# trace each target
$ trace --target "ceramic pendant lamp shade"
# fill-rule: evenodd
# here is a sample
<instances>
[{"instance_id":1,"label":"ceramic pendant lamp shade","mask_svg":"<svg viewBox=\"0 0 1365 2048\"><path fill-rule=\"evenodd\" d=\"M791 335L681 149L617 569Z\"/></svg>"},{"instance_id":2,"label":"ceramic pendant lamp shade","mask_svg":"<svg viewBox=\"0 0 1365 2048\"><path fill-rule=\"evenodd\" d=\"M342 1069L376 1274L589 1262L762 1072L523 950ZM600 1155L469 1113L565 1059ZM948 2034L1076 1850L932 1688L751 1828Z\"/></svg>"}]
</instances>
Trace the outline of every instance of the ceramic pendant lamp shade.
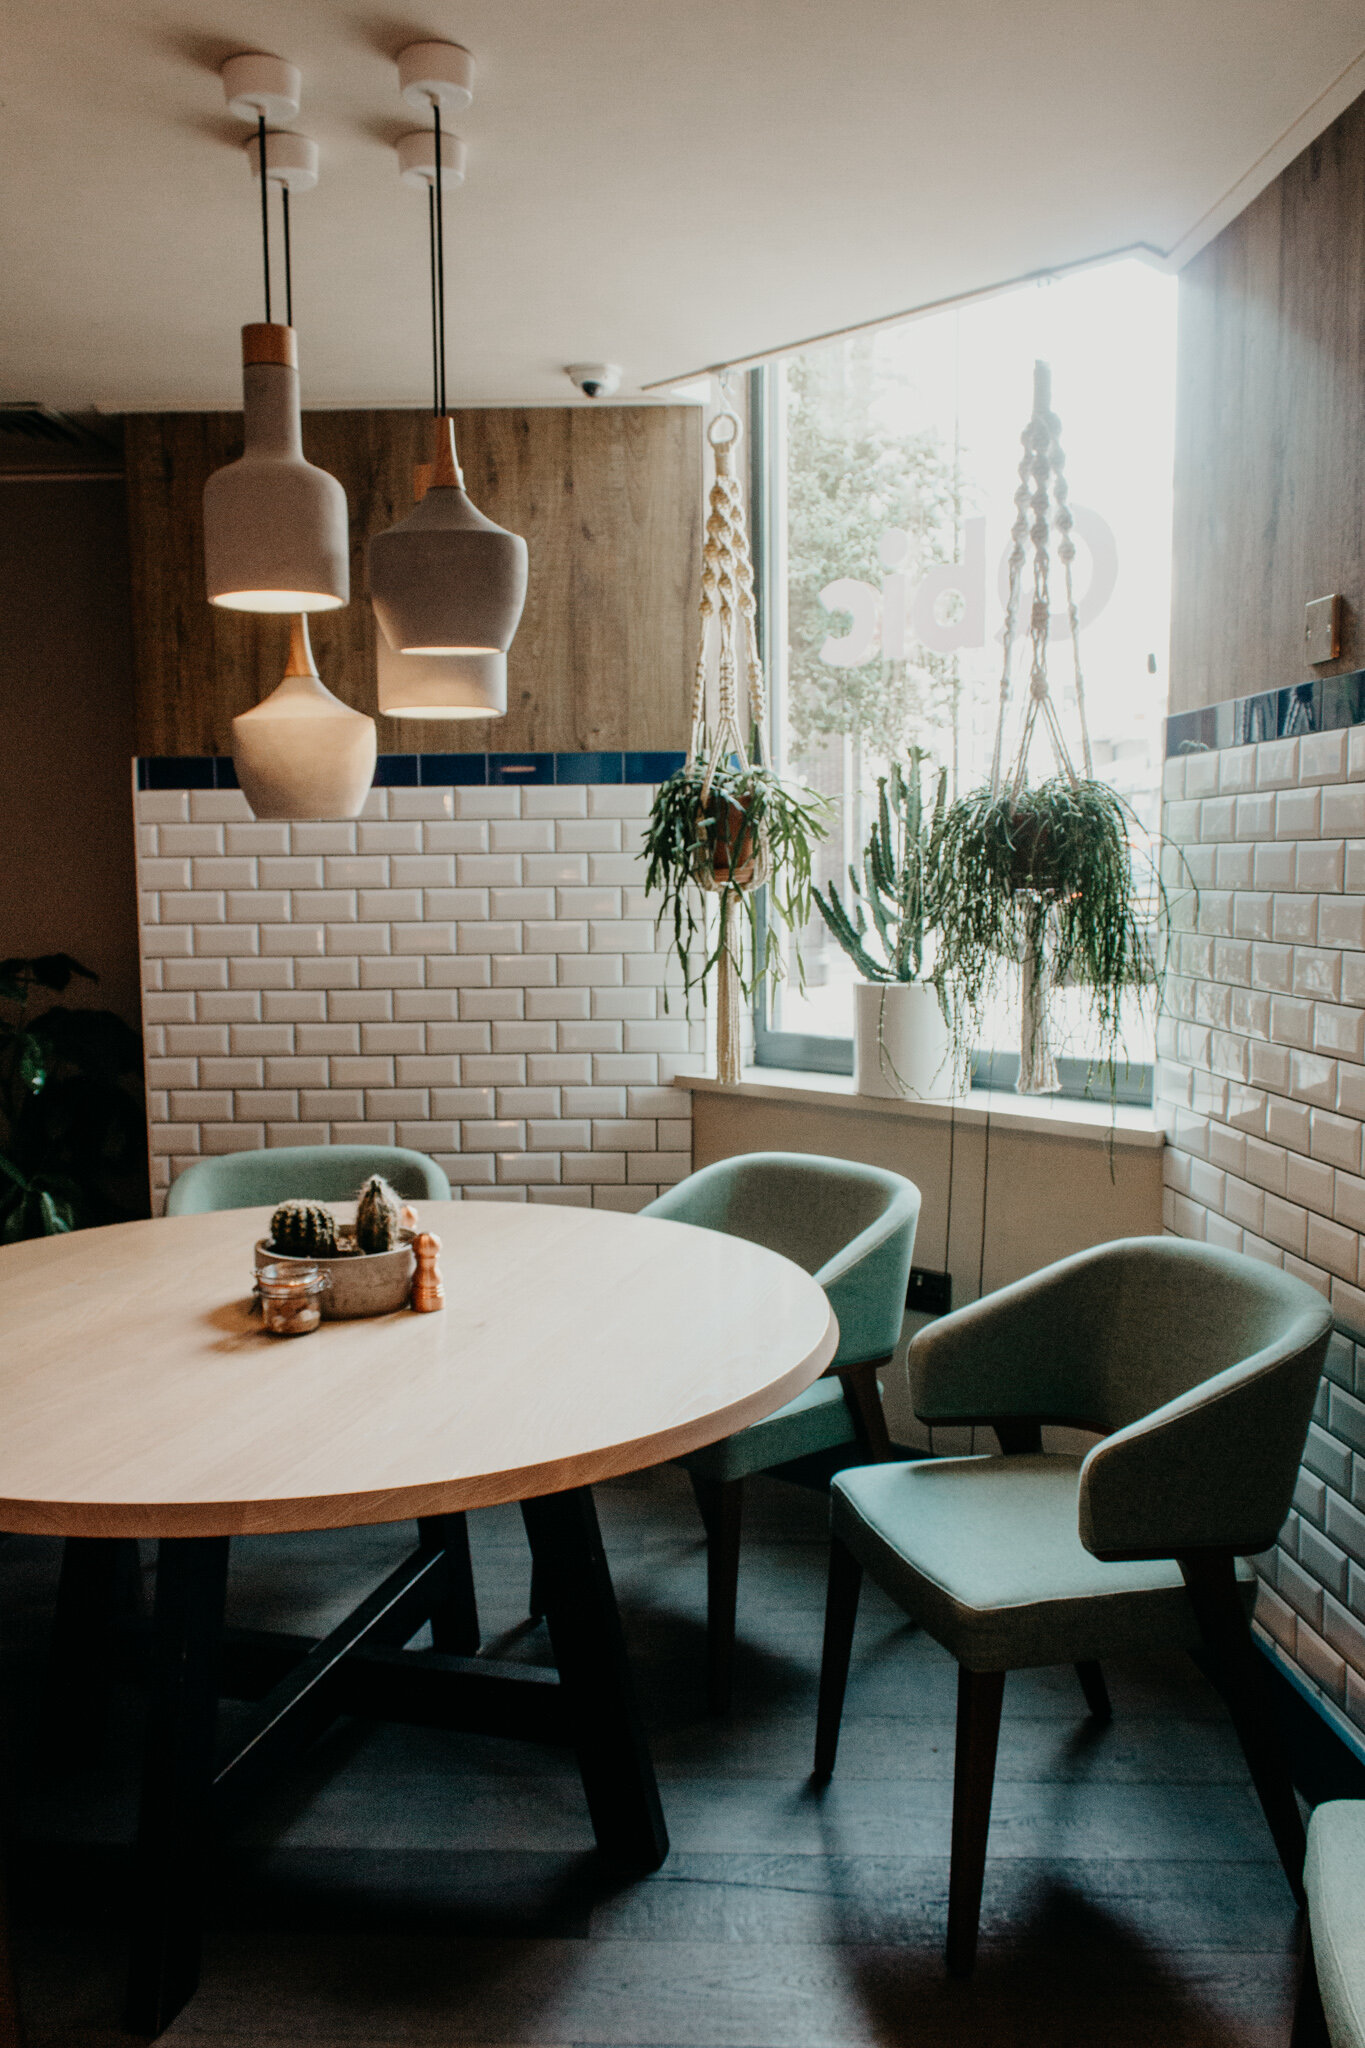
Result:
<instances>
[{"instance_id":1,"label":"ceramic pendant lamp shade","mask_svg":"<svg viewBox=\"0 0 1365 2048\"><path fill-rule=\"evenodd\" d=\"M346 494L335 478L305 460L301 440L296 339L293 328L265 321L242 328L245 449L241 458L209 477L203 500L207 594L212 602L227 609L264 613L300 613L338 608L349 600L349 539Z\"/></svg>"},{"instance_id":2,"label":"ceramic pendant lamp shade","mask_svg":"<svg viewBox=\"0 0 1365 2048\"><path fill-rule=\"evenodd\" d=\"M504 717L506 711L507 658L501 653L435 657L397 654L389 645L381 627L375 630L379 712L388 717L445 720Z\"/></svg>"},{"instance_id":3,"label":"ceramic pendant lamp shade","mask_svg":"<svg viewBox=\"0 0 1365 2048\"><path fill-rule=\"evenodd\" d=\"M358 817L371 786L376 762L376 729L374 720L344 705L320 682L312 655L306 615L292 619L289 663L283 680L265 701L233 720L233 756L239 783L256 818L271 820L340 820Z\"/></svg>"},{"instance_id":4,"label":"ceramic pendant lamp shade","mask_svg":"<svg viewBox=\"0 0 1365 2048\"><path fill-rule=\"evenodd\" d=\"M452 421L440 418L432 484L407 518L370 540L368 556L371 597L378 624L395 656L473 656L506 655L519 624L527 588L528 555L525 541L482 515L468 498L455 455Z\"/></svg>"}]
</instances>

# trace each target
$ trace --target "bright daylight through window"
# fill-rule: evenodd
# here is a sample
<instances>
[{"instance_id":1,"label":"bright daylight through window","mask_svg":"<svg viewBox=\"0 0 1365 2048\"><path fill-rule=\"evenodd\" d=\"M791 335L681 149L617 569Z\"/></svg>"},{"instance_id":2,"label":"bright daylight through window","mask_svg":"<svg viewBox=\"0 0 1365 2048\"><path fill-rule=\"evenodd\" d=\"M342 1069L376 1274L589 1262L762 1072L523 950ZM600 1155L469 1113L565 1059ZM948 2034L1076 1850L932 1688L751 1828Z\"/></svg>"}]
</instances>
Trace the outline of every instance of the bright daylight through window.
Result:
<instances>
[{"instance_id":1,"label":"bright daylight through window","mask_svg":"<svg viewBox=\"0 0 1365 2048\"><path fill-rule=\"evenodd\" d=\"M834 808L829 838L818 854L818 882L844 889L875 815L878 777L913 744L948 770L950 798L988 782L998 711L1007 568L1022 432L1031 412L1035 359L1049 363L1075 522L1075 580L1093 771L1132 807L1139 866L1158 829L1169 617L1176 282L1140 260L1123 260L793 354L756 375L756 510L762 546L761 601L775 720L774 755L787 772L827 794ZM770 993L755 1048L760 1064L850 1071L854 966L817 915L801 935L805 988L794 974ZM976 1064L977 1080L1008 1086L1018 1068L1019 1002L1002 994ZM1054 572L1049 664L1053 697L1072 747L1079 738L1067 619ZM1090 1056L1083 1005L1055 991L1053 1040L1068 1090L1083 1088ZM1131 1098L1150 1085L1153 1003L1127 1001L1119 1089ZM1029 684L1027 648L1016 650L1004 750L1013 753ZM1041 734L1029 762L1033 782L1056 772Z\"/></svg>"}]
</instances>

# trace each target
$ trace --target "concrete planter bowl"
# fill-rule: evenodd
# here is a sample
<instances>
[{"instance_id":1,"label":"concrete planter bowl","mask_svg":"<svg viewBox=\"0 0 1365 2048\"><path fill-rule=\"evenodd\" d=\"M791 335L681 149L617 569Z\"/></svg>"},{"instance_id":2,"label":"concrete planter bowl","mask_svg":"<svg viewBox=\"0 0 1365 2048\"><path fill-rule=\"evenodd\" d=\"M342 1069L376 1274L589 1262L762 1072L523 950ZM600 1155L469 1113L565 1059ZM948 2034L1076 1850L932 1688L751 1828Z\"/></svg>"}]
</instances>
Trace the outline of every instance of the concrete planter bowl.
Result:
<instances>
[{"instance_id":1,"label":"concrete planter bowl","mask_svg":"<svg viewBox=\"0 0 1365 2048\"><path fill-rule=\"evenodd\" d=\"M338 1256L303 1259L284 1258L270 1248L269 1239L257 1241L254 1260L258 1270L268 1264L282 1266L314 1265L328 1277L329 1285L319 1300L323 1319L347 1319L391 1313L407 1306L415 1269L414 1232L405 1229L401 1234L403 1242L396 1250L368 1255L353 1251ZM339 1242L354 1244L354 1231L345 1225L338 1232Z\"/></svg>"}]
</instances>

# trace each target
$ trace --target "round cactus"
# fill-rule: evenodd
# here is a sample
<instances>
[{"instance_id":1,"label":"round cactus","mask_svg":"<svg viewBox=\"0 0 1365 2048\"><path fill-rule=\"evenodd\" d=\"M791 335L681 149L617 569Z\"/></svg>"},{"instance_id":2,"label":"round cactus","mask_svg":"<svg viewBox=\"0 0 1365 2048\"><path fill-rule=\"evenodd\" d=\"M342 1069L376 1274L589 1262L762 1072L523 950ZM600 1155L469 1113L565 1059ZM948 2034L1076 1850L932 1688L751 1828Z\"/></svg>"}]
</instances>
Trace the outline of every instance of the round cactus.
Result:
<instances>
[{"instance_id":1,"label":"round cactus","mask_svg":"<svg viewBox=\"0 0 1365 2048\"><path fill-rule=\"evenodd\" d=\"M292 1258L334 1257L338 1254L337 1231L334 1217L325 1205L314 1201L294 1200L281 1204L271 1217L270 1242L274 1252Z\"/></svg>"},{"instance_id":2,"label":"round cactus","mask_svg":"<svg viewBox=\"0 0 1365 2048\"><path fill-rule=\"evenodd\" d=\"M370 1254L386 1252L397 1248L401 1242L401 1214L399 1200L395 1192L381 1176L375 1175L367 1179L358 1195L355 1230L358 1247L362 1253Z\"/></svg>"}]
</instances>

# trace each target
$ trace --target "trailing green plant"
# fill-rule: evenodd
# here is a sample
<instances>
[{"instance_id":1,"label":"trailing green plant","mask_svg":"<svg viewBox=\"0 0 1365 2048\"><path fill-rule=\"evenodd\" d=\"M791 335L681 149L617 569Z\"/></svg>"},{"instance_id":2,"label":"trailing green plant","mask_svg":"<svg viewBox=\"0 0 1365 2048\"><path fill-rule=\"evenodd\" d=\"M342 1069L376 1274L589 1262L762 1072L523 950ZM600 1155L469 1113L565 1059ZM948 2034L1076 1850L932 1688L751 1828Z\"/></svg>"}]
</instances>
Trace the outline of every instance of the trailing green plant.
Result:
<instances>
[{"instance_id":1,"label":"trailing green plant","mask_svg":"<svg viewBox=\"0 0 1365 2048\"><path fill-rule=\"evenodd\" d=\"M669 926L687 994L699 988L705 1001L707 980L721 958L730 908L742 905L749 938L734 966L744 995L750 998L759 982L783 974L781 930L796 935L811 915L813 896L812 850L828 830L828 802L816 791L786 783L767 767L735 762L718 765L704 798L708 770L704 754L660 785L645 831L646 893L661 897L655 927ZM766 883L769 915L759 918L756 883ZM706 894L718 901L720 917L708 921Z\"/></svg>"},{"instance_id":2,"label":"trailing green plant","mask_svg":"<svg viewBox=\"0 0 1365 2048\"><path fill-rule=\"evenodd\" d=\"M932 806L925 807L923 782L927 753L914 745L909 750L909 772L893 761L888 776L879 777L877 811L863 855L862 872L849 865L849 902L846 908L833 881L814 897L826 925L865 980L878 983L913 983L922 979L928 938L937 926L940 885L939 847L945 823L947 771L938 772ZM881 956L868 950L874 934Z\"/></svg>"},{"instance_id":3,"label":"trailing green plant","mask_svg":"<svg viewBox=\"0 0 1365 2048\"><path fill-rule=\"evenodd\" d=\"M145 1119L140 1096L142 1049L138 1035L114 1012L52 1006L34 1016L29 1003L35 988L61 995L76 977L96 983L99 977L70 956L59 954L0 960L0 1241L9 1242L127 1219L146 1212Z\"/></svg>"},{"instance_id":4,"label":"trailing green plant","mask_svg":"<svg viewBox=\"0 0 1365 2048\"><path fill-rule=\"evenodd\" d=\"M362 1253L373 1254L395 1250L401 1244L401 1207L396 1193L382 1176L374 1175L366 1180L358 1194L355 1229L357 1245Z\"/></svg>"},{"instance_id":5,"label":"trailing green plant","mask_svg":"<svg viewBox=\"0 0 1365 2048\"><path fill-rule=\"evenodd\" d=\"M270 1230L270 1247L280 1255L293 1258L335 1258L339 1251L335 1218L325 1204L308 1200L290 1200L280 1205L272 1216Z\"/></svg>"},{"instance_id":6,"label":"trailing green plant","mask_svg":"<svg viewBox=\"0 0 1365 2048\"><path fill-rule=\"evenodd\" d=\"M1017 791L978 789L948 807L939 841L938 958L933 978L949 1008L959 1049L979 1034L987 1003L1007 968L1022 966L1035 989L1071 985L1084 991L1099 1043L1099 1064L1108 1068L1112 1088L1121 1051L1123 998L1156 981L1152 936L1155 920L1144 908L1135 873L1127 805L1111 787L1095 780L1058 777ZM1153 877L1156 900L1164 900L1159 877Z\"/></svg>"}]
</instances>

